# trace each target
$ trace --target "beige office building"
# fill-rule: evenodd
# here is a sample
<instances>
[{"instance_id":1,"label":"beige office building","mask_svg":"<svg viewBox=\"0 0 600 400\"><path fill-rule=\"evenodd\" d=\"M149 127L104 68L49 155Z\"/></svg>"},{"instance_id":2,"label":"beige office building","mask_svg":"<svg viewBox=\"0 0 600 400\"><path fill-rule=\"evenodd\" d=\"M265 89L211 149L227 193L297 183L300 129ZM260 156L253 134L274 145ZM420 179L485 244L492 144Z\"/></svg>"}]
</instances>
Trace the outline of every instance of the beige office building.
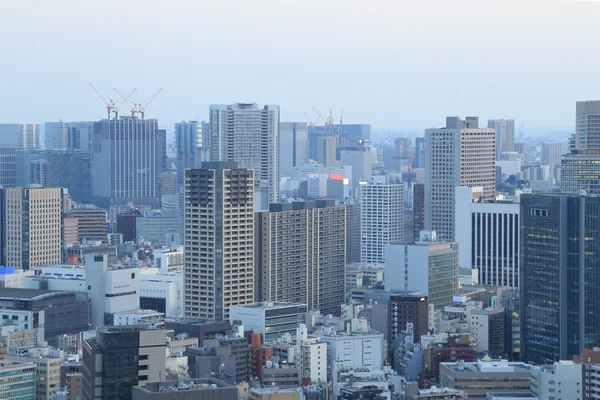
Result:
<instances>
[{"instance_id":1,"label":"beige office building","mask_svg":"<svg viewBox=\"0 0 600 400\"><path fill-rule=\"evenodd\" d=\"M62 228L62 212L63 188L9 188L3 190L2 203L2 216L3 220L2 241L6 244L3 256L3 265L13 266L17 269L31 270L40 265L60 264L61 260Z\"/></svg>"},{"instance_id":2,"label":"beige office building","mask_svg":"<svg viewBox=\"0 0 600 400\"><path fill-rule=\"evenodd\" d=\"M254 266L254 173L252 169L238 168L237 162L204 162L201 169L189 169L185 171L185 199L184 224L185 246L185 290L184 309L187 317L220 320L229 320L229 306L253 303Z\"/></svg>"},{"instance_id":3,"label":"beige office building","mask_svg":"<svg viewBox=\"0 0 600 400\"><path fill-rule=\"evenodd\" d=\"M483 191L482 200L493 200L495 196L495 179L496 133L494 128L482 129L478 128L478 117L467 117L465 121L456 117L447 117L446 128L434 129L426 129L425 134L425 182L424 186L425 194L425 229L429 231L436 231L440 239L444 241L454 241L455 205L455 188L459 186L482 187Z\"/></svg>"}]
</instances>

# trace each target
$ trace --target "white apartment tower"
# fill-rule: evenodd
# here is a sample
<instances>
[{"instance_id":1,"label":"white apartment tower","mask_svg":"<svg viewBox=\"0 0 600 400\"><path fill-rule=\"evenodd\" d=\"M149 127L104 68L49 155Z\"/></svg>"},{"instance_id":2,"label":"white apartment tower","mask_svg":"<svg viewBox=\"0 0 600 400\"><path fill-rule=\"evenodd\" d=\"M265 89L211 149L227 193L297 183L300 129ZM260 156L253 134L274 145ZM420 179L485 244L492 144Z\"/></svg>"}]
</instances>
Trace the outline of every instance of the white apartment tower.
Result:
<instances>
[{"instance_id":1,"label":"white apartment tower","mask_svg":"<svg viewBox=\"0 0 600 400\"><path fill-rule=\"evenodd\" d=\"M44 265L59 264L61 261L63 188L9 188L0 190L0 233L0 240L2 247L0 264L13 266L17 269L32 270L37 266Z\"/></svg>"},{"instance_id":2,"label":"white apartment tower","mask_svg":"<svg viewBox=\"0 0 600 400\"><path fill-rule=\"evenodd\" d=\"M439 238L444 241L454 241L455 207L455 188L459 186L482 187L482 201L493 200L495 195L495 163L496 133L494 129L478 129L478 117L471 117L461 120L457 117L447 117L446 128L434 129L426 129L425 134L425 181L424 185L425 195L424 214L425 230L436 231Z\"/></svg>"},{"instance_id":3,"label":"white apartment tower","mask_svg":"<svg viewBox=\"0 0 600 400\"><path fill-rule=\"evenodd\" d=\"M237 162L204 162L201 169L189 169L185 171L185 182L184 229L185 243L184 312L187 317L217 320L229 320L229 306L253 303L254 271L254 173L252 169L238 168Z\"/></svg>"},{"instance_id":4,"label":"white apartment tower","mask_svg":"<svg viewBox=\"0 0 600 400\"><path fill-rule=\"evenodd\" d=\"M385 245L392 243L396 244L404 242L404 187L402 183L389 183L375 179L375 183L361 185L361 262L370 263L385 263Z\"/></svg>"},{"instance_id":5,"label":"white apartment tower","mask_svg":"<svg viewBox=\"0 0 600 400\"><path fill-rule=\"evenodd\" d=\"M254 200L256 211L267 210L269 203L277 202L279 198L279 125L280 112L278 105L266 105L261 109L257 103L238 103L229 105L210 105L209 135L210 161L234 161L238 163L240 168L249 168L254 169L254 178L256 186Z\"/></svg>"}]
</instances>

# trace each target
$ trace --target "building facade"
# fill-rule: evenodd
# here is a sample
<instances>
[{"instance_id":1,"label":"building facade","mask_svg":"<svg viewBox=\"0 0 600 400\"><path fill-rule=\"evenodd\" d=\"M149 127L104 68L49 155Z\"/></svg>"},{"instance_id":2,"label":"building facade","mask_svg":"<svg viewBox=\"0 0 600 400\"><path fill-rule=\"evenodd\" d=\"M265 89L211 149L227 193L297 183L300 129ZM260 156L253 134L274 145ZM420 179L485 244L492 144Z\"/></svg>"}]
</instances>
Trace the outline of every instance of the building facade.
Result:
<instances>
[{"instance_id":1,"label":"building facade","mask_svg":"<svg viewBox=\"0 0 600 400\"><path fill-rule=\"evenodd\" d=\"M596 271L600 250L598 242L592 239L600 235L600 228L596 221L600 216L600 198L572 195L532 194L521 196L521 226L522 266L520 310L521 322L521 361L543 364L570 359L585 349L600 345L600 320L593 318L600 300L597 288L600 284L600 277Z\"/></svg>"},{"instance_id":2,"label":"building facade","mask_svg":"<svg viewBox=\"0 0 600 400\"><path fill-rule=\"evenodd\" d=\"M64 150L68 148L68 123L60 121L58 122L49 122L45 123L45 140L44 147L47 149L51 149Z\"/></svg>"},{"instance_id":3,"label":"building facade","mask_svg":"<svg viewBox=\"0 0 600 400\"><path fill-rule=\"evenodd\" d=\"M103 120L94 124L93 141L93 157L94 161L93 184L93 191L96 205L106 209L114 205L123 205L131 202L135 204L147 205L153 208L160 208L160 197L158 183L158 177L163 171L164 154L163 141L163 133L159 132L157 119L140 119L136 117L120 117L119 119Z\"/></svg>"},{"instance_id":4,"label":"building facade","mask_svg":"<svg viewBox=\"0 0 600 400\"><path fill-rule=\"evenodd\" d=\"M203 132L204 123L196 121L183 122L175 123L176 154L177 156L177 181L178 185L182 186L184 182L184 173L185 169L194 168L199 168L202 161L208 161L208 148L205 147L205 139L204 135L208 132Z\"/></svg>"},{"instance_id":5,"label":"building facade","mask_svg":"<svg viewBox=\"0 0 600 400\"><path fill-rule=\"evenodd\" d=\"M478 129L478 117L469 117L464 121L456 117L447 117L446 128L436 129L426 129L425 134L425 180L424 184L425 196L425 229L436 231L441 240L454 241L455 221L455 188L459 186L483 187L483 200L492 200L495 196L495 172L496 133L494 129Z\"/></svg>"},{"instance_id":6,"label":"building facade","mask_svg":"<svg viewBox=\"0 0 600 400\"><path fill-rule=\"evenodd\" d=\"M457 187L456 192L455 241L460 245L459 265L461 269L478 269L479 284L510 287L518 287L519 283L520 259L520 222L520 204L512 201L499 201L492 203L479 203L473 201L475 190L470 187Z\"/></svg>"},{"instance_id":7,"label":"building facade","mask_svg":"<svg viewBox=\"0 0 600 400\"><path fill-rule=\"evenodd\" d=\"M237 162L207 162L202 164L203 168L185 170L185 215L184 219L185 255L185 298L184 303L186 316L222 320L229 319L229 307L233 305L253 303L254 296L254 171L250 169L238 168Z\"/></svg>"},{"instance_id":8,"label":"building facade","mask_svg":"<svg viewBox=\"0 0 600 400\"><path fill-rule=\"evenodd\" d=\"M237 103L229 105L211 105L209 110L210 118L210 161L234 161L238 163L240 168L254 169L255 197L255 203L256 211L268 209L268 204L279 200L279 105L268 105L261 108L255 103Z\"/></svg>"},{"instance_id":9,"label":"building facade","mask_svg":"<svg viewBox=\"0 0 600 400\"><path fill-rule=\"evenodd\" d=\"M279 172L280 176L294 177L294 168L301 167L305 164L308 158L308 124L301 122L281 122L279 126Z\"/></svg>"},{"instance_id":10,"label":"building facade","mask_svg":"<svg viewBox=\"0 0 600 400\"><path fill-rule=\"evenodd\" d=\"M488 121L488 128L495 129L496 133L496 155L497 153L496 159L499 160L500 159L499 155L503 152L510 152L514 151L514 131L515 129L514 120L510 119L493 119Z\"/></svg>"},{"instance_id":11,"label":"building facade","mask_svg":"<svg viewBox=\"0 0 600 400\"><path fill-rule=\"evenodd\" d=\"M376 183L360 185L361 193L361 262L374 263L385 263L385 246L391 243L402 243L404 239L404 204L403 200L404 192L403 184L398 183Z\"/></svg>"},{"instance_id":12,"label":"building facade","mask_svg":"<svg viewBox=\"0 0 600 400\"><path fill-rule=\"evenodd\" d=\"M275 301L307 304L309 309L318 309L327 314L339 314L339 306L344 302L346 261L346 206L335 206L334 200L318 200L283 204L271 204L270 211L259 212L256 216L255 239L255 295L259 301Z\"/></svg>"},{"instance_id":13,"label":"building facade","mask_svg":"<svg viewBox=\"0 0 600 400\"><path fill-rule=\"evenodd\" d=\"M34 188L30 189L18 188L11 188L7 189L0 189L3 193L0 211L2 224L0 228L4 257L0 262L4 265L9 265L19 269L29 270L38 265L58 264L61 260L62 240L62 217L64 192L62 188Z\"/></svg>"}]
</instances>

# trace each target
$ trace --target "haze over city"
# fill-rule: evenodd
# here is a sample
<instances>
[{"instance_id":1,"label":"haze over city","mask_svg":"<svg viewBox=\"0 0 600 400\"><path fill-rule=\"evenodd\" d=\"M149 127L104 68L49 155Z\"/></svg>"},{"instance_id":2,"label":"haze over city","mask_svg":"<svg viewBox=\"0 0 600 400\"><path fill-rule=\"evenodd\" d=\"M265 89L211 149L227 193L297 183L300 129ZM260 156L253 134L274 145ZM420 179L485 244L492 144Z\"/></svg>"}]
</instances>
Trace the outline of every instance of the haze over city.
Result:
<instances>
[{"instance_id":1,"label":"haze over city","mask_svg":"<svg viewBox=\"0 0 600 400\"><path fill-rule=\"evenodd\" d=\"M281 120L306 120L305 111L314 119L313 106L325 115L330 105L338 117L342 109L347 123L370 123L376 128L425 128L443 125L442 115L478 115L484 119L510 117L529 126L573 127L573 105L576 100L594 99L600 91L600 81L597 77L600 54L593 43L600 43L597 21L600 4L594 2L530 1L367 1L314 0L292 1L117 1L89 2L61 0L54 1L8 2L0 3L0 53L3 61L0 65L0 122L40 122L56 120L91 120L104 117L102 104L88 86L89 81L106 94L114 96L113 86L125 92L137 86L141 101L160 88L164 89L148 111L165 128L182 119L205 119L209 104L252 101L281 105Z\"/></svg>"}]
</instances>

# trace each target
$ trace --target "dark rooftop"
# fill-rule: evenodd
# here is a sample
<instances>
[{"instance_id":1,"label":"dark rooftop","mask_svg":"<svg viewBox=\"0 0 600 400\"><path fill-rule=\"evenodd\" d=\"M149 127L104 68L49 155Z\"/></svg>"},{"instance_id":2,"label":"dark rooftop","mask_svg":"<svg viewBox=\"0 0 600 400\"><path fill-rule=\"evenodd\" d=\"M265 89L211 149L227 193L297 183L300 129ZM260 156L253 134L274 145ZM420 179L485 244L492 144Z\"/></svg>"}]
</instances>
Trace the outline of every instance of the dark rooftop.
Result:
<instances>
[{"instance_id":1,"label":"dark rooftop","mask_svg":"<svg viewBox=\"0 0 600 400\"><path fill-rule=\"evenodd\" d=\"M63 291L58 291L38 289L14 288L0 288L0 300L8 300L12 299L19 300L31 300L35 299L39 297L44 297L55 294L60 293L66 293Z\"/></svg>"}]
</instances>

